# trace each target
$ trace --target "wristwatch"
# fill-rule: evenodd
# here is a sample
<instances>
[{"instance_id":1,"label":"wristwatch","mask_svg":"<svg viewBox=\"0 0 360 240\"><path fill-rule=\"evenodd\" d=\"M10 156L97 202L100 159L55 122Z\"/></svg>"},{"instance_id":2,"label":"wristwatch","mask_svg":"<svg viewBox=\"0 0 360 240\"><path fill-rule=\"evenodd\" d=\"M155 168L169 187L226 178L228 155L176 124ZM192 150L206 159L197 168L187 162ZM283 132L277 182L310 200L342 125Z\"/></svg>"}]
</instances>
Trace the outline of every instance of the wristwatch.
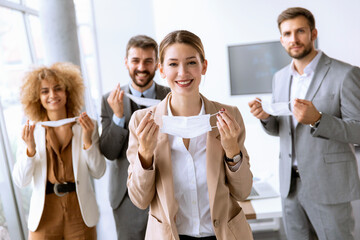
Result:
<instances>
[{"instance_id":1,"label":"wristwatch","mask_svg":"<svg viewBox=\"0 0 360 240\"><path fill-rule=\"evenodd\" d=\"M225 161L227 162L238 163L242 158L242 152L240 152L240 153L236 155L232 158L228 158L225 154Z\"/></svg>"},{"instance_id":2,"label":"wristwatch","mask_svg":"<svg viewBox=\"0 0 360 240\"><path fill-rule=\"evenodd\" d=\"M319 124L322 117L322 112L319 112L320 116L320 117L314 124L310 124L310 127L313 128L317 128Z\"/></svg>"}]
</instances>

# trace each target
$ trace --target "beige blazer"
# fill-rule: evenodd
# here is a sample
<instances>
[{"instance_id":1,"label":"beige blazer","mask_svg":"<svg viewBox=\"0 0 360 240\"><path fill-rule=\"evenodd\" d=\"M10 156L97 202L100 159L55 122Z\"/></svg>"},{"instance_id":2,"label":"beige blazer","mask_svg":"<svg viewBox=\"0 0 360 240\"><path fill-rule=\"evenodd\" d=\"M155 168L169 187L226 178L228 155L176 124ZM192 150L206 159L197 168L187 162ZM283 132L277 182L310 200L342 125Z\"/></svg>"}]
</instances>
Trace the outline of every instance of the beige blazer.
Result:
<instances>
[{"instance_id":1,"label":"beige blazer","mask_svg":"<svg viewBox=\"0 0 360 240\"><path fill-rule=\"evenodd\" d=\"M128 176L127 185L130 198L137 207L144 209L150 205L149 216L145 239L163 240L179 239L175 221L175 217L178 210L178 204L175 198L174 193L170 145L169 144L168 135L159 132L157 146L154 152L154 161L152 170L145 170L143 169L138 156L138 141L135 131L144 115L151 109L154 114L154 118L157 124L161 126L161 120L163 115L167 115L167 104L170 93L163 101L156 106L150 108L137 111L132 115L129 126L130 133L129 140L129 146L127 152L127 156L130 163L128 171ZM215 128L207 134L207 161L206 165L211 217L214 231L218 240L242 240L253 239L251 230L246 220L244 212L237 202L245 199L250 194L252 183L252 174L250 170L249 157L244 146L245 134L245 127L239 110L235 107L222 104L208 100L203 96L206 114L213 114L219 111L223 107L227 109L234 117L243 131L241 132L238 143L243 154L243 160L239 169L235 172L230 171L227 165L224 161L224 152L220 140L220 134L217 128ZM216 118L212 117L210 120L212 126L216 126Z\"/></svg>"}]
</instances>

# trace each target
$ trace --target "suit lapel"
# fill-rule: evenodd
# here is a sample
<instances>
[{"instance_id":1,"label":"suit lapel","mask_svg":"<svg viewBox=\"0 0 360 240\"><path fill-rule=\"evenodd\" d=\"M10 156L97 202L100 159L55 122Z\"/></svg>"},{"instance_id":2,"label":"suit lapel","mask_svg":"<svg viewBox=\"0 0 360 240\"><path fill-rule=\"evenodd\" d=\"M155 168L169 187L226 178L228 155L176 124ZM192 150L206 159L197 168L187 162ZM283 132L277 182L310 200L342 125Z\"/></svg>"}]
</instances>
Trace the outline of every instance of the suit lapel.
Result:
<instances>
[{"instance_id":1,"label":"suit lapel","mask_svg":"<svg viewBox=\"0 0 360 240\"><path fill-rule=\"evenodd\" d=\"M224 153L220 140L220 134L218 128L213 128L212 131L208 132L207 136L206 149L206 161L207 181L209 196L209 200L210 210L213 211L215 203L215 197L219 180L220 170L223 166L223 161L220 159L223 159ZM216 109L215 105L210 101L201 95L204 102L205 108L205 114L213 114L217 113L220 109ZM216 126L217 121L216 116L210 117L211 126Z\"/></svg>"},{"instance_id":2,"label":"suit lapel","mask_svg":"<svg viewBox=\"0 0 360 240\"><path fill-rule=\"evenodd\" d=\"M282 81L279 87L279 93L278 98L276 102L286 102L290 101L290 92L292 81L292 75L290 71L290 66L288 66L284 75L279 78L283 80Z\"/></svg>"},{"instance_id":3,"label":"suit lapel","mask_svg":"<svg viewBox=\"0 0 360 240\"><path fill-rule=\"evenodd\" d=\"M155 157L156 165L158 169L157 174L158 179L155 181L161 183L156 185L157 189L159 193L159 197L161 204L164 208L164 211L170 223L174 223L174 217L178 209L178 204L176 200L175 201L172 167L171 154L170 144L168 139L168 135L163 133L159 132L157 146L154 153ZM167 114L167 105L169 94L164 100L157 105L154 114L154 118L156 123L161 127L162 123L162 116Z\"/></svg>"},{"instance_id":4,"label":"suit lapel","mask_svg":"<svg viewBox=\"0 0 360 240\"><path fill-rule=\"evenodd\" d=\"M169 91L166 91L166 88L155 83L155 87L156 99L163 100L165 98Z\"/></svg>"},{"instance_id":5,"label":"suit lapel","mask_svg":"<svg viewBox=\"0 0 360 240\"><path fill-rule=\"evenodd\" d=\"M281 96L285 99L282 99L282 102L289 102L289 108L291 111L291 105L292 103L290 102L291 92L291 87L293 79L292 75L290 72L290 67L291 66L287 67L287 72L285 73L285 77L282 79L286 79L285 80L281 86L283 86L283 89L280 90L285 94ZM291 126L292 118L292 116L286 116L286 120L288 125Z\"/></svg>"},{"instance_id":6,"label":"suit lapel","mask_svg":"<svg viewBox=\"0 0 360 240\"><path fill-rule=\"evenodd\" d=\"M323 54L321 57L315 70L315 73L307 91L305 99L312 101L319 88L325 77L330 67L331 59L328 57L323 53Z\"/></svg>"},{"instance_id":7,"label":"suit lapel","mask_svg":"<svg viewBox=\"0 0 360 240\"><path fill-rule=\"evenodd\" d=\"M127 125L130 120L132 114L131 109L131 105L130 98L129 98L125 95L124 94L123 103L124 111L125 121ZM128 85L125 85L123 89L125 93L127 93L131 94L130 90Z\"/></svg>"},{"instance_id":8,"label":"suit lapel","mask_svg":"<svg viewBox=\"0 0 360 240\"><path fill-rule=\"evenodd\" d=\"M273 101L276 102L290 102L289 105L289 109L291 109L290 95L291 91L291 87L293 79L292 77L290 63L285 69L285 71L276 79L280 79L276 86L277 90L276 89L275 94L273 97ZM290 127L292 116L284 116L284 117L289 125Z\"/></svg>"}]
</instances>

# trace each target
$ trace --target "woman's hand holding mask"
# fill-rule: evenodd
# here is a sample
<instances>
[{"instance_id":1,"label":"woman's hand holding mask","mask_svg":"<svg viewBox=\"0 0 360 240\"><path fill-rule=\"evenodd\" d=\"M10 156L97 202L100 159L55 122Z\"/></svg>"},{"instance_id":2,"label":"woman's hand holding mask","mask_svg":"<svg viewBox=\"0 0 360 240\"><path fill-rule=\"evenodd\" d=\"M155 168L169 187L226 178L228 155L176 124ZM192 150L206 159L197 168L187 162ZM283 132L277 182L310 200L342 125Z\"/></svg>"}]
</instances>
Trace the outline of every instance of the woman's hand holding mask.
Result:
<instances>
[{"instance_id":1,"label":"woman's hand holding mask","mask_svg":"<svg viewBox=\"0 0 360 240\"><path fill-rule=\"evenodd\" d=\"M27 120L27 122L24 127L22 133L22 138L26 144L27 146L27 154L29 157L33 157L35 155L36 151L36 146L34 138L34 133L35 125L29 125L29 120Z\"/></svg>"},{"instance_id":2,"label":"woman's hand holding mask","mask_svg":"<svg viewBox=\"0 0 360 240\"><path fill-rule=\"evenodd\" d=\"M80 116L78 120L83 130L82 137L83 139L84 149L88 149L92 144L92 139L91 139L95 126L91 119L90 118L86 113L87 112L83 112Z\"/></svg>"},{"instance_id":3,"label":"woman's hand holding mask","mask_svg":"<svg viewBox=\"0 0 360 240\"><path fill-rule=\"evenodd\" d=\"M139 142L139 147L138 151L139 155L143 168L147 169L150 168L153 162L153 154L157 144L157 136L159 131L159 127L151 117L153 112L149 111L143 118L140 123L136 130L136 134L138 138Z\"/></svg>"},{"instance_id":4,"label":"woman's hand holding mask","mask_svg":"<svg viewBox=\"0 0 360 240\"><path fill-rule=\"evenodd\" d=\"M233 117L225 110L227 109L221 109L219 114L217 116L217 126L219 130L221 137L221 143L224 149L225 153L228 158L232 158L236 155L240 153L240 149L238 144L238 140L241 130L240 126L238 124Z\"/></svg>"}]
</instances>

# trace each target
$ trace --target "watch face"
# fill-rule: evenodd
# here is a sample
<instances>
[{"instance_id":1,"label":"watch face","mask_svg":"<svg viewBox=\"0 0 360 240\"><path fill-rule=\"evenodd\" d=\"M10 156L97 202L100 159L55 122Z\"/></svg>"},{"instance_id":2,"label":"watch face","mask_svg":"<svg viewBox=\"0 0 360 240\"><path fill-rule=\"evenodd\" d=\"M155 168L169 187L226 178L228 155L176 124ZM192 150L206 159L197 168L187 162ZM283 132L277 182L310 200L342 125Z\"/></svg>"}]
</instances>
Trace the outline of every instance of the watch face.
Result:
<instances>
[{"instance_id":1,"label":"watch face","mask_svg":"<svg viewBox=\"0 0 360 240\"><path fill-rule=\"evenodd\" d=\"M240 154L236 155L233 157L233 162L235 162L235 163L239 162L241 158Z\"/></svg>"},{"instance_id":2,"label":"watch face","mask_svg":"<svg viewBox=\"0 0 360 240\"><path fill-rule=\"evenodd\" d=\"M227 158L225 154L225 158L226 162L232 162L236 163L240 161L242 158L242 153L240 152L241 153L236 155L232 158Z\"/></svg>"}]
</instances>

